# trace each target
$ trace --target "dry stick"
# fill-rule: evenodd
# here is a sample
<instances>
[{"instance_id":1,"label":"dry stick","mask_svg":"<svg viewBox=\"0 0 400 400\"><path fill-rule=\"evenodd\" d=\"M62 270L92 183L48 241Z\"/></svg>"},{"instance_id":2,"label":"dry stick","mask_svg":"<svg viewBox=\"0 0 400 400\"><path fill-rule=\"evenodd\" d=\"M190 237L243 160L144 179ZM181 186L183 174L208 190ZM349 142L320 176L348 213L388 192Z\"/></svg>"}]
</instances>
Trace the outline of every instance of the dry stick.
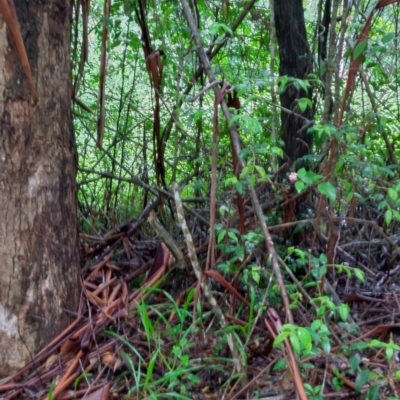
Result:
<instances>
[{"instance_id":1,"label":"dry stick","mask_svg":"<svg viewBox=\"0 0 400 400\"><path fill-rule=\"evenodd\" d=\"M220 322L222 328L226 328L228 324L225 317L214 296L213 296L206 283L202 278L202 272L199 265L193 240L189 230L184 216L184 212L181 199L179 193L178 186L175 182L172 186L174 195L178 219L182 232L183 232L190 259L193 267L194 272L207 299L212 307ZM236 362L238 371L244 379L247 376L243 361L235 345L231 332L227 332L226 334L229 347L232 355Z\"/></svg>"},{"instance_id":2,"label":"dry stick","mask_svg":"<svg viewBox=\"0 0 400 400\"><path fill-rule=\"evenodd\" d=\"M287 320L291 323L293 323L293 318L290 309L290 304L280 269L277 260L277 256L272 239L267 226L265 222L263 212L255 190L251 185L249 185L253 206L265 237L267 247L273 271L276 277L280 289L283 302L285 307ZM199 33L188 4L186 0L181 0L182 6L196 45L198 54L203 65L204 70L209 77L210 83L216 80L213 72L211 68L209 60L202 45L202 39ZM242 170L245 166L245 163L240 154L241 149L239 135L234 126L230 124L230 119L231 117L226 103L222 98L221 105L228 126L230 126L230 133L233 146L238 158L239 164ZM214 89L215 93L218 94L219 90L216 86Z\"/></svg>"},{"instance_id":3,"label":"dry stick","mask_svg":"<svg viewBox=\"0 0 400 400\"><path fill-rule=\"evenodd\" d=\"M206 266L207 271L210 267L215 269L215 222L216 200L217 176L218 148L218 108L220 101L221 96L217 94L214 103L213 130L212 143L212 155L211 178L210 203L210 231L209 242ZM224 83L223 88L220 93L226 90L226 83Z\"/></svg>"},{"instance_id":4,"label":"dry stick","mask_svg":"<svg viewBox=\"0 0 400 400\"><path fill-rule=\"evenodd\" d=\"M159 222L156 217L156 216L153 210L148 217L148 221L153 228L156 232L158 236L165 244L169 249L175 258L175 265L180 269L184 269L185 267L184 257L182 253L177 244L172 237L166 230Z\"/></svg>"}]
</instances>

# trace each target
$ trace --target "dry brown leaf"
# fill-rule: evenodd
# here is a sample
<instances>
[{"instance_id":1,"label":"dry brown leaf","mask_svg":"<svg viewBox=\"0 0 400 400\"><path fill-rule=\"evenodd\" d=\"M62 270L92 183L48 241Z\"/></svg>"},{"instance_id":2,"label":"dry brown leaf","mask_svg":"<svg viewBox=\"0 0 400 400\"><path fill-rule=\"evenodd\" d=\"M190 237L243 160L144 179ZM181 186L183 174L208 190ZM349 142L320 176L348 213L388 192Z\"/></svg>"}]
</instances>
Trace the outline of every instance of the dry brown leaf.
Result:
<instances>
[{"instance_id":1,"label":"dry brown leaf","mask_svg":"<svg viewBox=\"0 0 400 400\"><path fill-rule=\"evenodd\" d=\"M51 367L60 359L59 354L53 354L49 357L48 357L45 363L45 369L46 371L50 370Z\"/></svg>"},{"instance_id":2,"label":"dry brown leaf","mask_svg":"<svg viewBox=\"0 0 400 400\"><path fill-rule=\"evenodd\" d=\"M60 352L63 355L67 355L78 350L79 348L79 338L77 337L69 337L63 344L61 347Z\"/></svg>"},{"instance_id":3,"label":"dry brown leaf","mask_svg":"<svg viewBox=\"0 0 400 400\"><path fill-rule=\"evenodd\" d=\"M107 384L93 392L83 397L82 399L89 400L108 400L110 397L110 388L111 384L109 381Z\"/></svg>"}]
</instances>

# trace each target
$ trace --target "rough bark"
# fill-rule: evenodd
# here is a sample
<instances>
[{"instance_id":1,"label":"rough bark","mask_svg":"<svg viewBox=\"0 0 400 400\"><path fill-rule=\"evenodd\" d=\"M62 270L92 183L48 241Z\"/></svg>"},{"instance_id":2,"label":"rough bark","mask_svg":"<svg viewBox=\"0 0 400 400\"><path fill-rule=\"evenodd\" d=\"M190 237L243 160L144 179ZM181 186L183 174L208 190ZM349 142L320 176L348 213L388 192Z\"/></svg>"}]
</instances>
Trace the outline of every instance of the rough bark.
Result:
<instances>
[{"instance_id":1,"label":"rough bark","mask_svg":"<svg viewBox=\"0 0 400 400\"><path fill-rule=\"evenodd\" d=\"M0 287L0 375L7 375L27 363L36 352L64 328L71 321L64 309L76 311L78 296L78 268L79 264L75 180L77 160L71 113L71 81L70 44L71 0L20 1L16 0L15 5L21 30L39 98L37 106L32 104L29 87L4 21L0 16L0 258L1 262Z\"/></svg>"},{"instance_id":2,"label":"rough bark","mask_svg":"<svg viewBox=\"0 0 400 400\"><path fill-rule=\"evenodd\" d=\"M301 79L305 79L308 74L312 72L312 55L307 40L302 0L274 0L276 31L280 52L280 76L287 76ZM295 114L299 114L310 120L313 118L313 110L309 108L302 114L297 106L296 100L303 97L312 98L311 90L307 93L303 90L297 89L293 84L289 84L284 92L280 94L280 101L282 107L295 112L293 113L288 113L283 109L281 113L281 136L284 143L284 158L283 163L287 162L289 166L297 159L310 153L312 144L312 135L308 134L306 129L301 130L306 122L304 118L300 118Z\"/></svg>"}]
</instances>

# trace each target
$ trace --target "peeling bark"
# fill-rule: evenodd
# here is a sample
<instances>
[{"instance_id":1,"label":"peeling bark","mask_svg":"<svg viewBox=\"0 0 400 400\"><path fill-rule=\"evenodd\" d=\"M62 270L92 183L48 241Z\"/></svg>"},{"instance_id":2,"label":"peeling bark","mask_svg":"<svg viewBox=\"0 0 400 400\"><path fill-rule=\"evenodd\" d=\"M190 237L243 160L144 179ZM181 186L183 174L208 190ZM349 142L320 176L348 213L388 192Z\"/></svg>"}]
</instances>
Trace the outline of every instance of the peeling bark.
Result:
<instances>
[{"instance_id":1,"label":"peeling bark","mask_svg":"<svg viewBox=\"0 0 400 400\"><path fill-rule=\"evenodd\" d=\"M76 310L78 297L78 240L76 206L76 186L75 182L77 159L71 112L71 80L70 43L71 5L69 0L15 1L16 10L39 99L39 103L33 107L29 86L4 22L0 15L0 258L1 262L0 287L0 376L8 375L28 362L34 354L72 321L63 309Z\"/></svg>"}]
</instances>

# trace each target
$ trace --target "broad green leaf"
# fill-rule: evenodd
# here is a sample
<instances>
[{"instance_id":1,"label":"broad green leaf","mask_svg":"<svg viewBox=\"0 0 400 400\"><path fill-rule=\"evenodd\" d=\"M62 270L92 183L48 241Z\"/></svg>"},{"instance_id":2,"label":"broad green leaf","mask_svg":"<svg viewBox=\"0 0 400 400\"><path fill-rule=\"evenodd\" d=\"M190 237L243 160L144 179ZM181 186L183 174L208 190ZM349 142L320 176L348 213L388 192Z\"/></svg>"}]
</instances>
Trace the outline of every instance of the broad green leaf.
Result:
<instances>
[{"instance_id":1,"label":"broad green leaf","mask_svg":"<svg viewBox=\"0 0 400 400\"><path fill-rule=\"evenodd\" d=\"M380 386L375 384L375 385L370 386L370 387L368 390L367 396L367 400L377 400L379 397L379 388Z\"/></svg>"},{"instance_id":2,"label":"broad green leaf","mask_svg":"<svg viewBox=\"0 0 400 400\"><path fill-rule=\"evenodd\" d=\"M249 172L250 174L250 169L248 165L246 166L245 166L242 170L240 174L240 179L244 179Z\"/></svg>"},{"instance_id":3,"label":"broad green leaf","mask_svg":"<svg viewBox=\"0 0 400 400\"><path fill-rule=\"evenodd\" d=\"M359 353L356 353L349 357L348 363L351 371L353 374L358 368L360 364L361 360Z\"/></svg>"},{"instance_id":4,"label":"broad green leaf","mask_svg":"<svg viewBox=\"0 0 400 400\"><path fill-rule=\"evenodd\" d=\"M220 24L218 23L212 23L209 28L209 32L211 35L215 35L218 34L219 28L220 28Z\"/></svg>"},{"instance_id":5,"label":"broad green leaf","mask_svg":"<svg viewBox=\"0 0 400 400\"><path fill-rule=\"evenodd\" d=\"M274 371L280 370L286 368L287 364L285 359L283 358L282 358L276 362L273 368L273 372Z\"/></svg>"},{"instance_id":6,"label":"broad green leaf","mask_svg":"<svg viewBox=\"0 0 400 400\"><path fill-rule=\"evenodd\" d=\"M330 354L331 349L331 345L330 341L328 337L324 337L321 339L321 343L322 347L326 354Z\"/></svg>"},{"instance_id":7,"label":"broad green leaf","mask_svg":"<svg viewBox=\"0 0 400 400\"><path fill-rule=\"evenodd\" d=\"M237 244L238 242L238 238L236 234L232 231L230 231L232 230L228 231L228 237L235 241Z\"/></svg>"},{"instance_id":8,"label":"broad green leaf","mask_svg":"<svg viewBox=\"0 0 400 400\"><path fill-rule=\"evenodd\" d=\"M393 188L389 188L388 190L388 194L391 199L393 200L397 200L398 195L396 190Z\"/></svg>"},{"instance_id":9,"label":"broad green leaf","mask_svg":"<svg viewBox=\"0 0 400 400\"><path fill-rule=\"evenodd\" d=\"M217 243L221 243L226 235L226 230L224 230L222 231L218 234L217 240Z\"/></svg>"},{"instance_id":10,"label":"broad green leaf","mask_svg":"<svg viewBox=\"0 0 400 400\"><path fill-rule=\"evenodd\" d=\"M193 120L196 122L201 119L202 116L205 112L205 110L201 109L199 110L197 110L193 115Z\"/></svg>"},{"instance_id":11,"label":"broad green leaf","mask_svg":"<svg viewBox=\"0 0 400 400\"><path fill-rule=\"evenodd\" d=\"M393 214L397 221L400 221L400 213L394 209L392 209Z\"/></svg>"},{"instance_id":12,"label":"broad green leaf","mask_svg":"<svg viewBox=\"0 0 400 400\"><path fill-rule=\"evenodd\" d=\"M301 169L297 171L297 174L300 179L304 178L306 176L307 170L306 172L305 168L301 168Z\"/></svg>"},{"instance_id":13,"label":"broad green leaf","mask_svg":"<svg viewBox=\"0 0 400 400\"><path fill-rule=\"evenodd\" d=\"M282 157L283 155L283 150L281 148L273 146L271 149L271 152L278 155L278 156Z\"/></svg>"},{"instance_id":14,"label":"broad green leaf","mask_svg":"<svg viewBox=\"0 0 400 400\"><path fill-rule=\"evenodd\" d=\"M318 185L318 189L321 194L325 195L329 199L332 201L335 201L336 199L336 188L329 182L323 182L319 184Z\"/></svg>"},{"instance_id":15,"label":"broad green leaf","mask_svg":"<svg viewBox=\"0 0 400 400\"><path fill-rule=\"evenodd\" d=\"M345 157L341 156L335 166L335 173L336 173L340 172L344 164L344 158Z\"/></svg>"},{"instance_id":16,"label":"broad green leaf","mask_svg":"<svg viewBox=\"0 0 400 400\"><path fill-rule=\"evenodd\" d=\"M307 186L303 183L305 182L300 181L296 181L295 183L295 187L297 191L298 192L300 192Z\"/></svg>"},{"instance_id":17,"label":"broad green leaf","mask_svg":"<svg viewBox=\"0 0 400 400\"><path fill-rule=\"evenodd\" d=\"M389 226L392 220L393 214L391 209L388 209L385 213L385 222L387 226Z\"/></svg>"},{"instance_id":18,"label":"broad green leaf","mask_svg":"<svg viewBox=\"0 0 400 400\"><path fill-rule=\"evenodd\" d=\"M253 134L259 134L263 132L262 126L259 121L258 121L254 118L247 116L242 116L240 123L241 128ZM232 121L233 117L231 120Z\"/></svg>"},{"instance_id":19,"label":"broad green leaf","mask_svg":"<svg viewBox=\"0 0 400 400\"><path fill-rule=\"evenodd\" d=\"M326 307L324 306L322 306L318 308L317 312L317 316L320 317L324 315L326 310Z\"/></svg>"},{"instance_id":20,"label":"broad green leaf","mask_svg":"<svg viewBox=\"0 0 400 400\"><path fill-rule=\"evenodd\" d=\"M242 195L244 193L243 186L243 185L241 181L237 181L235 185L236 191L240 194Z\"/></svg>"},{"instance_id":21,"label":"broad green leaf","mask_svg":"<svg viewBox=\"0 0 400 400\"><path fill-rule=\"evenodd\" d=\"M260 280L260 266L253 266L251 269L251 274L254 281L258 284L259 284Z\"/></svg>"},{"instance_id":22,"label":"broad green leaf","mask_svg":"<svg viewBox=\"0 0 400 400\"><path fill-rule=\"evenodd\" d=\"M353 59L357 59L362 53L365 49L367 45L367 41L361 41L356 47L353 52Z\"/></svg>"},{"instance_id":23,"label":"broad green leaf","mask_svg":"<svg viewBox=\"0 0 400 400\"><path fill-rule=\"evenodd\" d=\"M228 25L221 23L220 26L225 32L230 34L231 36L233 33L231 29Z\"/></svg>"},{"instance_id":24,"label":"broad green leaf","mask_svg":"<svg viewBox=\"0 0 400 400\"><path fill-rule=\"evenodd\" d=\"M323 322L319 319L317 319L312 322L311 327L314 331L317 331L320 327L322 323Z\"/></svg>"},{"instance_id":25,"label":"broad green leaf","mask_svg":"<svg viewBox=\"0 0 400 400\"><path fill-rule=\"evenodd\" d=\"M234 123L239 122L242 117L240 114L237 114L233 116L230 119L229 127L230 125L231 127Z\"/></svg>"},{"instance_id":26,"label":"broad green leaf","mask_svg":"<svg viewBox=\"0 0 400 400\"><path fill-rule=\"evenodd\" d=\"M308 352L311 350L312 345L312 341L310 333L308 332L306 328L300 327L299 327L297 331L297 335L304 349Z\"/></svg>"},{"instance_id":27,"label":"broad green leaf","mask_svg":"<svg viewBox=\"0 0 400 400\"><path fill-rule=\"evenodd\" d=\"M369 378L369 371L366 369L362 369L357 376L355 382L355 391L358 392L361 390L364 385L368 382Z\"/></svg>"},{"instance_id":28,"label":"broad green leaf","mask_svg":"<svg viewBox=\"0 0 400 400\"><path fill-rule=\"evenodd\" d=\"M383 36L382 36L381 40L383 44L386 44L393 40L395 36L395 33L393 32L389 32L391 33L388 33Z\"/></svg>"},{"instance_id":29,"label":"broad green leaf","mask_svg":"<svg viewBox=\"0 0 400 400\"><path fill-rule=\"evenodd\" d=\"M276 347L281 343L288 337L290 333L288 332L282 332L276 337L274 341L273 346Z\"/></svg>"},{"instance_id":30,"label":"broad green leaf","mask_svg":"<svg viewBox=\"0 0 400 400\"><path fill-rule=\"evenodd\" d=\"M309 99L305 98L301 98L298 100L298 104L300 111L304 113L309 105Z\"/></svg>"},{"instance_id":31,"label":"broad green leaf","mask_svg":"<svg viewBox=\"0 0 400 400\"><path fill-rule=\"evenodd\" d=\"M343 305L340 305L338 310L339 312L340 318L341 316L342 321L346 322L349 314L349 309L347 305L345 304L341 304Z\"/></svg>"},{"instance_id":32,"label":"broad green leaf","mask_svg":"<svg viewBox=\"0 0 400 400\"><path fill-rule=\"evenodd\" d=\"M261 180L265 181L267 179L267 175L265 170L262 166L256 165L255 168L258 173L259 173L260 177Z\"/></svg>"},{"instance_id":33,"label":"broad green leaf","mask_svg":"<svg viewBox=\"0 0 400 400\"><path fill-rule=\"evenodd\" d=\"M394 353L394 351L393 347L387 347L386 350L386 355L387 361L391 361L393 357Z\"/></svg>"},{"instance_id":34,"label":"broad green leaf","mask_svg":"<svg viewBox=\"0 0 400 400\"><path fill-rule=\"evenodd\" d=\"M366 281L365 280L365 273L361 270L357 268L355 268L354 271L355 275L359 281L360 280L362 282Z\"/></svg>"},{"instance_id":35,"label":"broad green leaf","mask_svg":"<svg viewBox=\"0 0 400 400\"><path fill-rule=\"evenodd\" d=\"M300 352L300 342L298 338L295 334L291 333L289 337L294 353L299 354Z\"/></svg>"}]
</instances>

